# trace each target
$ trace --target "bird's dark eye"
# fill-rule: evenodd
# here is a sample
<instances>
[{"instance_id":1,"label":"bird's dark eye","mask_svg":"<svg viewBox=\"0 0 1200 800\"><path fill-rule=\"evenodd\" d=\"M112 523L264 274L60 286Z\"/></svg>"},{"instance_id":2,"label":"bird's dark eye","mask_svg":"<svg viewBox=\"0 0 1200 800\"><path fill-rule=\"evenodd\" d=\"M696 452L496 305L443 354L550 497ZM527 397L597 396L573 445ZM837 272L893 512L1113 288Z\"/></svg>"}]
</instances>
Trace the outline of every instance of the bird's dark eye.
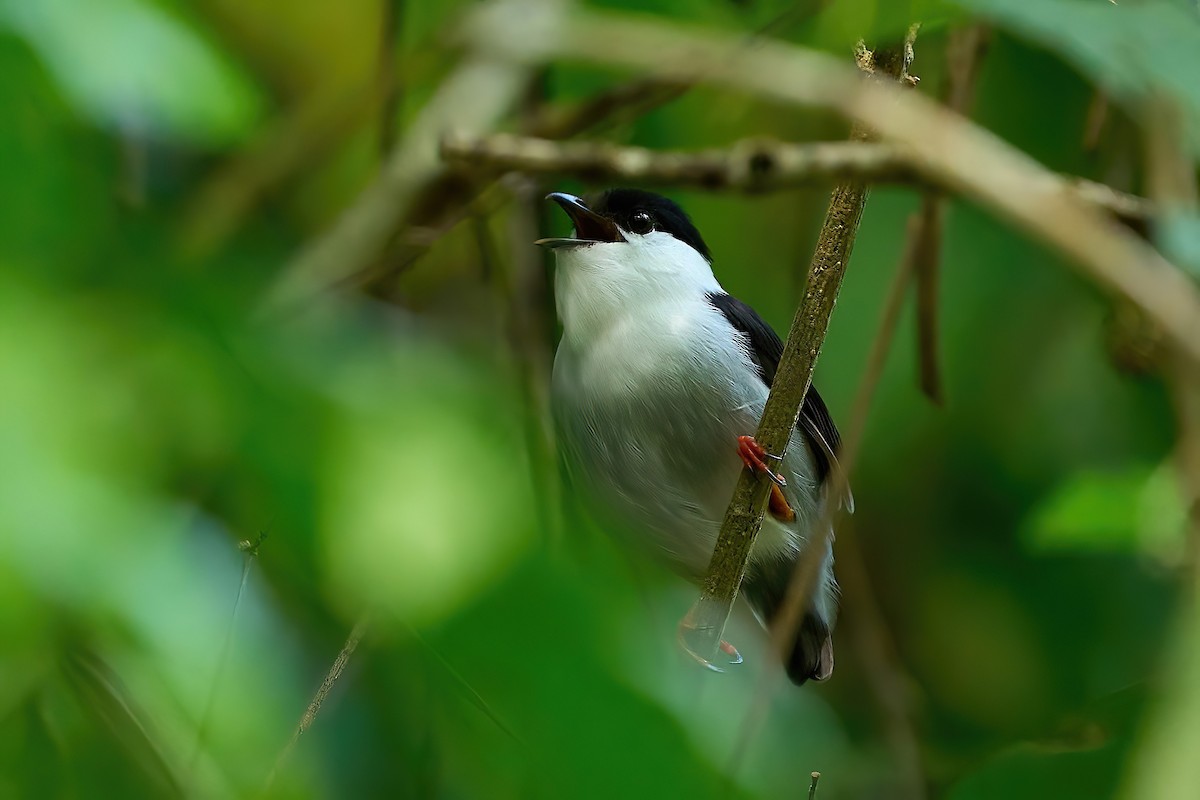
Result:
<instances>
[{"instance_id":1,"label":"bird's dark eye","mask_svg":"<svg viewBox=\"0 0 1200 800\"><path fill-rule=\"evenodd\" d=\"M645 211L635 211L630 218L630 229L633 233L640 234L646 234L654 230L654 220L651 214Z\"/></svg>"}]
</instances>

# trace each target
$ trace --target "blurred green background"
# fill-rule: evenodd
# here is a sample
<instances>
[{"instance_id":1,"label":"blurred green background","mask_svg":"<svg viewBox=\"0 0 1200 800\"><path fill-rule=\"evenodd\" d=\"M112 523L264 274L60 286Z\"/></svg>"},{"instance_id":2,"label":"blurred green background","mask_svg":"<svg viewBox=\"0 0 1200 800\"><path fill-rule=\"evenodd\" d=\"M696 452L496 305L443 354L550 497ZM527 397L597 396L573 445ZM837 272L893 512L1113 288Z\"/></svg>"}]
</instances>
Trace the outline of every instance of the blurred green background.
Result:
<instances>
[{"instance_id":1,"label":"blurred green background","mask_svg":"<svg viewBox=\"0 0 1200 800\"><path fill-rule=\"evenodd\" d=\"M746 723L765 658L759 632L742 617L730 629L748 663L721 676L698 670L675 651L674 628L696 591L611 539L612 522L561 481L546 418L544 382L554 334L548 267L529 242L566 224L526 201L549 189L599 189L569 179L449 193L450 224L397 232L420 244L420 258L398 261L386 290L332 292L284 315L262 313L264 298L290 261L337 219L380 169L382 139L403 135L463 55L450 34L473 2L149 0L0 0L0 797L268 796L293 797L803 797L816 769L822 797L1199 797L1200 687L1189 657L1200 636L1181 606L1191 596L1181 509L1170 460L1175 427L1168 393L1156 376L1117 368L1113 306L1050 254L976 208L950 202L940 309L945 405L936 407L917 390L913 309L907 308L870 416L855 485L858 511L842 528L853 544L831 682L774 691L761 724ZM1186 122L1197 120L1200 26L1191 3L1055 0L1041 3L724 0L610 0L592 5L739 33L774 23L775 36L846 56L857 37L880 42L925 19L913 71L936 97L949 33L982 18L994 25L971 117L1051 168L1142 192L1143 96L1169 97ZM828 188L749 196L670 190L706 235L720 281L783 331L796 305ZM844 424L919 195L903 188L873 191L816 379L836 418ZM751 135L810 141L845 137L844 120L698 87L644 113L603 119L588 136L657 148L722 146ZM533 76L527 98L498 124L519 131L523 114L580 101L637 76L555 62ZM354 624L371 609L366 636L311 729L284 753L299 719ZM1094 144L1085 142L1099 92L1111 100Z\"/></svg>"}]
</instances>

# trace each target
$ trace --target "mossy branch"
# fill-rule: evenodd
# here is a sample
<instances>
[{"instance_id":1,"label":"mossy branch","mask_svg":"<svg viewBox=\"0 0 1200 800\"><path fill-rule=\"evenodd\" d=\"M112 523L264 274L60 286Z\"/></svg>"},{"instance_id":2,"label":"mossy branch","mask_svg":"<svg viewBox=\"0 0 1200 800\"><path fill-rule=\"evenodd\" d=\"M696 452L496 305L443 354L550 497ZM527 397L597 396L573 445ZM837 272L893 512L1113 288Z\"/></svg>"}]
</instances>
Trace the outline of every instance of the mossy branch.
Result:
<instances>
[{"instance_id":1,"label":"mossy branch","mask_svg":"<svg viewBox=\"0 0 1200 800\"><path fill-rule=\"evenodd\" d=\"M832 316L868 193L868 184L855 178L835 188L808 272L804 293L792 323L755 438L770 454L785 455L801 407L811 383L813 372ZM726 623L742 582L752 548L764 518L772 485L766 477L743 469L725 515L700 596L689 617L694 627L684 642L698 658L711 662L715 660ZM873 54L861 47L856 57L861 69L872 74L883 73L895 80L905 80L911 57L911 42L916 33L915 26L901 49ZM868 139L869 130L857 122L851 130L851 140Z\"/></svg>"}]
</instances>

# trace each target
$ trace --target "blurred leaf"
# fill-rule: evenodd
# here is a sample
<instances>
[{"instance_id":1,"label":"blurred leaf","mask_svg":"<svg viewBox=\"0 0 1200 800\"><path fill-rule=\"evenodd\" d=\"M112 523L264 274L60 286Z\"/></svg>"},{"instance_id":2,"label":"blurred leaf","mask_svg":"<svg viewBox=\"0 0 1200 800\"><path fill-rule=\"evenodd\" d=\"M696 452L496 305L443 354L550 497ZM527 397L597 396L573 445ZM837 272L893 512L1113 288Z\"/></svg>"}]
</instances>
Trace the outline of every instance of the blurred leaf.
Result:
<instances>
[{"instance_id":1,"label":"blurred leaf","mask_svg":"<svg viewBox=\"0 0 1200 800\"><path fill-rule=\"evenodd\" d=\"M507 407L506 419L518 418L509 393L480 375L455 368L458 359L450 351L419 347L400 352L396 361L354 366L339 377L337 391L354 412L341 418L334 427L326 477L327 493L322 525L336 594L391 611L412 622L425 623L442 618L501 575L532 538L535 522L530 512L534 502L525 453L516 431L496 424L492 415Z\"/></svg>"},{"instance_id":2,"label":"blurred leaf","mask_svg":"<svg viewBox=\"0 0 1200 800\"><path fill-rule=\"evenodd\" d=\"M1200 748L1200 609L1193 598L1173 625L1176 635L1169 653L1161 693L1151 712L1150 722L1143 731L1123 782L1121 797L1139 800L1192 800L1200 787L1200 760L1195 757Z\"/></svg>"},{"instance_id":3,"label":"blurred leaf","mask_svg":"<svg viewBox=\"0 0 1200 800\"><path fill-rule=\"evenodd\" d=\"M1068 479L1033 512L1023 535L1028 546L1035 551L1050 552L1065 550L1121 551L1143 551L1174 561L1180 553L1185 516L1175 483L1174 469L1168 464L1156 470L1137 468L1122 472L1080 472Z\"/></svg>"},{"instance_id":4,"label":"blurred leaf","mask_svg":"<svg viewBox=\"0 0 1200 800\"><path fill-rule=\"evenodd\" d=\"M1065 751L1041 747L1021 746L996 758L980 770L961 781L947 795L948 800L1008 800L1013 797L1050 798L1057 800L1096 800L1113 796L1117 779L1116 761L1111 748L1083 748Z\"/></svg>"},{"instance_id":5,"label":"blurred leaf","mask_svg":"<svg viewBox=\"0 0 1200 800\"><path fill-rule=\"evenodd\" d=\"M76 107L96 122L123 131L210 146L228 143L246 135L257 117L259 101L256 89L237 68L187 26L155 4L142 0L0 0L0 26L11 27L32 44Z\"/></svg>"},{"instance_id":6,"label":"blurred leaf","mask_svg":"<svg viewBox=\"0 0 1200 800\"><path fill-rule=\"evenodd\" d=\"M1128 101L1163 92L1176 99L1187 112L1193 145L1200 149L1200 71L1200 11L1183 0L1148 0L1116 4L1105 0L1039 0L1035 2L1014 2L1010 0L959 0L964 6L981 13L1013 31L1046 44L1114 94Z\"/></svg>"}]
</instances>

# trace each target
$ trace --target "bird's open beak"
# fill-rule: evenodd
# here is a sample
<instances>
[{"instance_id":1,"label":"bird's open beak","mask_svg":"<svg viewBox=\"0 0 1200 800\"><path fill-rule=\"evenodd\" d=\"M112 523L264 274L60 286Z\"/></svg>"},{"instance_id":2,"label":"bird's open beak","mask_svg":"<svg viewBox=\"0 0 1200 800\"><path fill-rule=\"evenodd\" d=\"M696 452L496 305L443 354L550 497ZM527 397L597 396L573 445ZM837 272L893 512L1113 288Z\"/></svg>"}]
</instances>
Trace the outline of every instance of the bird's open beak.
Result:
<instances>
[{"instance_id":1,"label":"bird's open beak","mask_svg":"<svg viewBox=\"0 0 1200 800\"><path fill-rule=\"evenodd\" d=\"M581 199L569 194L556 192L548 195L546 199L554 201L560 205L572 220L575 230L575 238L546 238L537 240L535 244L549 248L573 247L593 244L626 241L615 223L587 208Z\"/></svg>"}]
</instances>

